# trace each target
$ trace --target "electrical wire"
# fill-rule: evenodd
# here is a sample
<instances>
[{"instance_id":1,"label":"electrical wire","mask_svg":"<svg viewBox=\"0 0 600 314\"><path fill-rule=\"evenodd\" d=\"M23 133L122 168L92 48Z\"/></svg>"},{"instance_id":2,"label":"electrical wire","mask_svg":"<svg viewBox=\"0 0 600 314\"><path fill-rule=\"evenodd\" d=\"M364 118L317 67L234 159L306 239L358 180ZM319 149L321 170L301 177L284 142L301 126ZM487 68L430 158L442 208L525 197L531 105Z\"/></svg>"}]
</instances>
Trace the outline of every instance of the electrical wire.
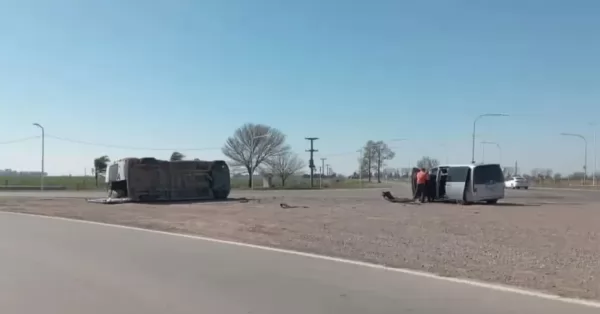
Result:
<instances>
[{"instance_id":1,"label":"electrical wire","mask_svg":"<svg viewBox=\"0 0 600 314\"><path fill-rule=\"evenodd\" d=\"M6 141L1 141L0 144L10 144L22 142L34 139L40 138L42 136L32 136L30 137L29 137L18 139Z\"/></svg>"},{"instance_id":2,"label":"electrical wire","mask_svg":"<svg viewBox=\"0 0 600 314\"><path fill-rule=\"evenodd\" d=\"M46 137L61 141L63 141L78 144L93 146L99 146L109 148L121 149L132 150L138 150L161 151L198 151L219 150L222 148L218 147L196 148L156 148L144 147L126 146L107 144L90 142L72 139L47 134Z\"/></svg>"}]
</instances>

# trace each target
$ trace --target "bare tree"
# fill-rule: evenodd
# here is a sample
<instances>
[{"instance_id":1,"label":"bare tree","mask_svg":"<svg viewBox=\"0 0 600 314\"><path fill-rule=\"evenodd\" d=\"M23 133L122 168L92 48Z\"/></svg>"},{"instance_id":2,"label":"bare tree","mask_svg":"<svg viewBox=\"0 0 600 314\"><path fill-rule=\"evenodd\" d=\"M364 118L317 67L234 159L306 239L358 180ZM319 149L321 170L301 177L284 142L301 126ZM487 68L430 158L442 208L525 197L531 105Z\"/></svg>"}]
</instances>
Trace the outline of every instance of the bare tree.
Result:
<instances>
[{"instance_id":1,"label":"bare tree","mask_svg":"<svg viewBox=\"0 0 600 314\"><path fill-rule=\"evenodd\" d=\"M95 182L97 187L98 185L98 175L101 174L105 174L108 166L109 161L110 163L110 158L105 155L94 159L94 168Z\"/></svg>"},{"instance_id":2,"label":"bare tree","mask_svg":"<svg viewBox=\"0 0 600 314\"><path fill-rule=\"evenodd\" d=\"M430 156L423 156L417 163L417 167L419 168L423 168L430 169L438 166L439 165L439 161L437 159L429 157Z\"/></svg>"},{"instance_id":3,"label":"bare tree","mask_svg":"<svg viewBox=\"0 0 600 314\"><path fill-rule=\"evenodd\" d=\"M365 145L362 150L362 155L358 163L361 165L361 171L368 176L368 181L371 182L372 176L372 172L375 168L376 162L375 164L377 150L376 149L376 141L369 140Z\"/></svg>"},{"instance_id":4,"label":"bare tree","mask_svg":"<svg viewBox=\"0 0 600 314\"><path fill-rule=\"evenodd\" d=\"M262 164L266 160L289 151L289 147L285 143L286 136L277 129L271 127L266 125L247 123L242 126L235 131L233 136L228 138L222 150L223 154L232 160L234 166L243 166L247 171L249 175L248 187L252 187L253 174L257 167Z\"/></svg>"},{"instance_id":5,"label":"bare tree","mask_svg":"<svg viewBox=\"0 0 600 314\"><path fill-rule=\"evenodd\" d=\"M305 167L305 163L300 159L298 155L293 153L289 151L286 151L281 154L272 157L264 161L266 165L263 170L277 176L281 179L282 186L285 186L286 180L300 170Z\"/></svg>"},{"instance_id":6,"label":"bare tree","mask_svg":"<svg viewBox=\"0 0 600 314\"><path fill-rule=\"evenodd\" d=\"M185 157L186 156L181 153L176 151L174 152L173 152L170 158L170 161L180 161L184 159Z\"/></svg>"},{"instance_id":7,"label":"bare tree","mask_svg":"<svg viewBox=\"0 0 600 314\"><path fill-rule=\"evenodd\" d=\"M395 153L383 141L379 141L374 144L375 154L375 163L377 178L378 183L381 183L381 176L382 168L386 160L390 160L395 157Z\"/></svg>"}]
</instances>

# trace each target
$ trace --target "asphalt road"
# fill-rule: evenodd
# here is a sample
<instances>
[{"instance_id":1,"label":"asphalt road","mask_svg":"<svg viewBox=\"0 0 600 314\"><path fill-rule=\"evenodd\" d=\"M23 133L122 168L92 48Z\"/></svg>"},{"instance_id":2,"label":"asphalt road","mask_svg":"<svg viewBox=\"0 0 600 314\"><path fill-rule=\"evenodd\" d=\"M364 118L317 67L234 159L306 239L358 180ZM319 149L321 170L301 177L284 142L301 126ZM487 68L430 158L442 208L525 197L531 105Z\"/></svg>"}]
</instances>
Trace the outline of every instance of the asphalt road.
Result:
<instances>
[{"instance_id":1,"label":"asphalt road","mask_svg":"<svg viewBox=\"0 0 600 314\"><path fill-rule=\"evenodd\" d=\"M258 313L262 314L277 313L327 313L331 314L398 313L426 314L507 313L585 314L598 313L598 308L572 304L391 271L284 253L157 233L39 217L0 213L0 302L3 314L43 313L50 314L161 313Z\"/></svg>"}]
</instances>

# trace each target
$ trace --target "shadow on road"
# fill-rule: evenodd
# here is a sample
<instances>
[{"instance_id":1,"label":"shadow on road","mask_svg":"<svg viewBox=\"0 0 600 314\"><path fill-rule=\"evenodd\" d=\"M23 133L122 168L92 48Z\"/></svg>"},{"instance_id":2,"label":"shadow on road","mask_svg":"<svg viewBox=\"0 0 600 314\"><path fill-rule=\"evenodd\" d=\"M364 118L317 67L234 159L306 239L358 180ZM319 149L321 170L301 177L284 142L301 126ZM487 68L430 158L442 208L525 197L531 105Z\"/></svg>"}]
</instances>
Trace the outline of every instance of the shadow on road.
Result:
<instances>
[{"instance_id":1,"label":"shadow on road","mask_svg":"<svg viewBox=\"0 0 600 314\"><path fill-rule=\"evenodd\" d=\"M502 206L511 207L527 207L536 206L540 206L543 204L537 203L523 203L505 202L501 202L499 203L493 204L489 204L489 206L495 206L504 207Z\"/></svg>"},{"instance_id":2,"label":"shadow on road","mask_svg":"<svg viewBox=\"0 0 600 314\"><path fill-rule=\"evenodd\" d=\"M198 204L209 203L207 204L216 203L235 203L233 202L242 203L247 203L254 200L249 198L242 197L240 198L214 199L202 200L191 200L169 201L147 201L133 202L131 203L150 205L167 205L188 204Z\"/></svg>"}]
</instances>

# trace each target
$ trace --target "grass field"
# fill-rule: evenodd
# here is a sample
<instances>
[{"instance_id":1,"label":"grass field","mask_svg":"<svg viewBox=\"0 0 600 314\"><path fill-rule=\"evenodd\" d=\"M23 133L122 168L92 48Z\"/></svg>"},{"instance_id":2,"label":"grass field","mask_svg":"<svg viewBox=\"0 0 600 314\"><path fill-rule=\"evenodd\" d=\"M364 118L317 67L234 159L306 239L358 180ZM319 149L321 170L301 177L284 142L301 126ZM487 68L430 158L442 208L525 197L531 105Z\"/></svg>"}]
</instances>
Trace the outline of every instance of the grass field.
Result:
<instances>
[{"instance_id":1,"label":"grass field","mask_svg":"<svg viewBox=\"0 0 600 314\"><path fill-rule=\"evenodd\" d=\"M63 187L67 190L105 190L106 188L103 177L100 177L96 186L94 177L90 176L49 176L44 178L44 185L47 187ZM359 180L351 179L324 179L321 185L317 176L314 180L314 188L349 188L362 188L388 187L391 185L386 183L370 183L365 180L360 184ZM20 188L24 189L29 188L33 189L40 187L40 178L36 176L0 176L0 189ZM270 189L310 189L310 179L299 177L292 177L287 180L285 187L282 187L279 178L273 178L272 182L274 186ZM233 177L231 181L232 189L248 189L248 177ZM263 178L260 176L255 176L254 181L254 189L258 190L263 189Z\"/></svg>"},{"instance_id":2,"label":"grass field","mask_svg":"<svg viewBox=\"0 0 600 314\"><path fill-rule=\"evenodd\" d=\"M47 187L63 187L68 190L86 190L105 189L106 187L103 176L98 178L98 187L96 187L95 178L91 176L48 176L44 178L44 185ZM4 189L12 187L40 187L40 177L34 176L0 176L0 189L4 188Z\"/></svg>"}]
</instances>

